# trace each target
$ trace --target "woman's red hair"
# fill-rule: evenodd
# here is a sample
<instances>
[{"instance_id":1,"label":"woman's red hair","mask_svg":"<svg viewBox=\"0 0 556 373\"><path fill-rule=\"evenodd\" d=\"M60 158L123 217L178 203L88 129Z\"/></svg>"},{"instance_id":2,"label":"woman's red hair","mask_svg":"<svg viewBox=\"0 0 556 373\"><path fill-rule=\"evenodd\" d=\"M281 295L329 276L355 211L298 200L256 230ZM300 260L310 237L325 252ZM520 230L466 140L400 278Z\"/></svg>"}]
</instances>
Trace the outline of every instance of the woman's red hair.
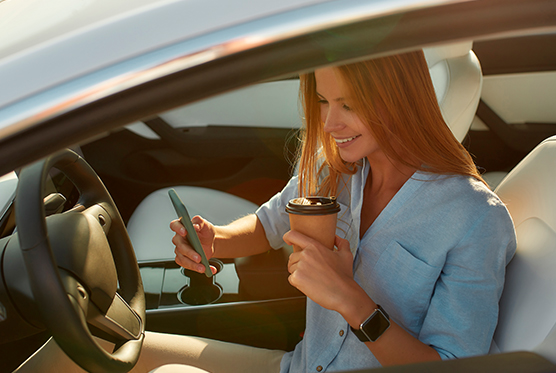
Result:
<instances>
[{"instance_id":1,"label":"woman's red hair","mask_svg":"<svg viewBox=\"0 0 556 373\"><path fill-rule=\"evenodd\" d=\"M344 84L346 97L350 97L350 106L367 125L384 153L392 160L417 170L441 174L454 174L471 176L484 183L470 155L454 136L442 117L423 52L417 51L335 67L337 73ZM344 162L341 158L333 138L323 130L314 73L302 74L300 91L305 117L305 126L302 132L302 145L299 163L300 193L304 195L335 195L338 191L338 185L342 174L355 174L358 164Z\"/></svg>"}]
</instances>

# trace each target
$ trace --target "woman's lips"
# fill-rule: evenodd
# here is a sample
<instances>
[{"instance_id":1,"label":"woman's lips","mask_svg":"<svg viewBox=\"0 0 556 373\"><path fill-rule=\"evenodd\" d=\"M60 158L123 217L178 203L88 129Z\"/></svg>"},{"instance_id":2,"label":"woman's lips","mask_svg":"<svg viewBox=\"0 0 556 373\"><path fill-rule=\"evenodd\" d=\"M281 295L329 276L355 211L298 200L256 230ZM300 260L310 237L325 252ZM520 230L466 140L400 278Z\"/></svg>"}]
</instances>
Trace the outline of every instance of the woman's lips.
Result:
<instances>
[{"instance_id":1,"label":"woman's lips","mask_svg":"<svg viewBox=\"0 0 556 373\"><path fill-rule=\"evenodd\" d=\"M362 135L358 135L356 136L340 139L336 138L334 139L338 146L346 146L348 145L356 139Z\"/></svg>"}]
</instances>

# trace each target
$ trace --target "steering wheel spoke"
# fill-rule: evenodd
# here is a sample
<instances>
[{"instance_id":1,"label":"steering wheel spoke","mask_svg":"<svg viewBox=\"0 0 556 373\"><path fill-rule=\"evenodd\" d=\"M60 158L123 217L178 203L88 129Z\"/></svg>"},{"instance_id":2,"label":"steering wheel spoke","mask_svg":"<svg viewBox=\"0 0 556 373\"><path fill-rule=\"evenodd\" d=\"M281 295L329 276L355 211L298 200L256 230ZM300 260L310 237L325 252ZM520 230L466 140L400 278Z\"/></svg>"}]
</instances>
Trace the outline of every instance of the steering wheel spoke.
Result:
<instances>
[{"instance_id":1,"label":"steering wheel spoke","mask_svg":"<svg viewBox=\"0 0 556 373\"><path fill-rule=\"evenodd\" d=\"M123 298L116 292L113 299L107 311L103 312L95 303L83 285L70 273L63 269L59 269L61 279L67 294L70 298L74 308L83 320L109 335L114 342L123 340L140 339L143 328L142 320Z\"/></svg>"},{"instance_id":2,"label":"steering wheel spoke","mask_svg":"<svg viewBox=\"0 0 556 373\"><path fill-rule=\"evenodd\" d=\"M84 286L70 273L64 269L58 268L59 275L67 296L70 297L71 302L75 311L80 317L82 320L86 321L90 303L90 298L88 293Z\"/></svg>"},{"instance_id":3,"label":"steering wheel spoke","mask_svg":"<svg viewBox=\"0 0 556 373\"><path fill-rule=\"evenodd\" d=\"M140 339L143 328L141 318L137 315L120 295L117 292L110 307L106 313L102 313L94 304L90 304L87 317L89 323L106 333L117 340L123 340Z\"/></svg>"}]
</instances>

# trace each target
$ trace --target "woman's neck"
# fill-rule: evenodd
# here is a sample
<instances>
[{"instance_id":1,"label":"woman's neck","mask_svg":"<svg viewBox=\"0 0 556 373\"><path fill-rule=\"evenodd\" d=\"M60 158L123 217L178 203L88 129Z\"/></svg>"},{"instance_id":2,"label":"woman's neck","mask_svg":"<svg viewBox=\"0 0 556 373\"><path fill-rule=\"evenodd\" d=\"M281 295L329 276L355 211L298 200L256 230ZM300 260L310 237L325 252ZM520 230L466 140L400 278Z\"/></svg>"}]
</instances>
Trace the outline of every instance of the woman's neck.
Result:
<instances>
[{"instance_id":1,"label":"woman's neck","mask_svg":"<svg viewBox=\"0 0 556 373\"><path fill-rule=\"evenodd\" d=\"M360 219L360 239L364 234L373 223L390 201L413 174L416 169L400 164L396 164L386 157L383 159L368 159L370 165L370 169L365 183L363 195L363 202Z\"/></svg>"},{"instance_id":2,"label":"woman's neck","mask_svg":"<svg viewBox=\"0 0 556 373\"><path fill-rule=\"evenodd\" d=\"M413 174L416 170L415 168L407 166L399 162L394 161L381 152L380 154L373 154L373 157L366 157L370 165L370 168L365 187L365 192L370 191L374 194L380 193L382 191L394 190L397 192Z\"/></svg>"}]
</instances>

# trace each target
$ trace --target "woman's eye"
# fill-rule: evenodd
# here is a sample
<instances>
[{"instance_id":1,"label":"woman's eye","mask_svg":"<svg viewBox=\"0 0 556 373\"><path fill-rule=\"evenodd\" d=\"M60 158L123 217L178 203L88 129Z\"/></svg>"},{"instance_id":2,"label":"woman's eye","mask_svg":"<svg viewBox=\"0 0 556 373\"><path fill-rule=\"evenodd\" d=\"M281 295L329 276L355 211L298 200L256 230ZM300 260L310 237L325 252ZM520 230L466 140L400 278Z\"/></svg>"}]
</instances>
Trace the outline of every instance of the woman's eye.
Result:
<instances>
[{"instance_id":1,"label":"woman's eye","mask_svg":"<svg viewBox=\"0 0 556 373\"><path fill-rule=\"evenodd\" d=\"M349 106L344 104L343 106L344 110L349 111L353 110L349 107Z\"/></svg>"},{"instance_id":2,"label":"woman's eye","mask_svg":"<svg viewBox=\"0 0 556 373\"><path fill-rule=\"evenodd\" d=\"M323 104L327 104L329 103L325 100L318 100L318 104L323 105Z\"/></svg>"}]
</instances>

